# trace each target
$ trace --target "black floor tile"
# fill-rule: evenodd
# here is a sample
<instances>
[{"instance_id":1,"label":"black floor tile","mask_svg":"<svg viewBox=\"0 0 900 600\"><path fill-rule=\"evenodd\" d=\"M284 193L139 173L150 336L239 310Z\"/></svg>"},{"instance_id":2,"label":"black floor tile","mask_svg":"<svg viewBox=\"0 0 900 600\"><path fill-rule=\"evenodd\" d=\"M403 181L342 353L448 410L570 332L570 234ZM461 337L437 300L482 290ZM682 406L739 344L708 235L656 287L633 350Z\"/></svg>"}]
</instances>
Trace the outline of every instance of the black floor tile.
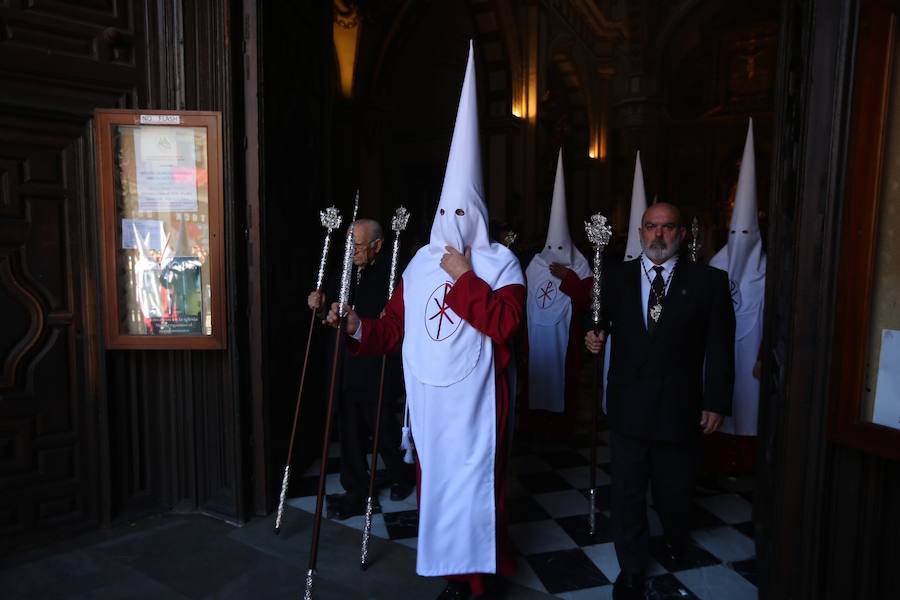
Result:
<instances>
[{"instance_id":1,"label":"black floor tile","mask_svg":"<svg viewBox=\"0 0 900 600\"><path fill-rule=\"evenodd\" d=\"M611 524L609 519L604 515L598 511L596 515L595 530L595 536L590 536L589 519L588 515L580 515L554 519L566 532L579 547L591 545L612 542L612 537Z\"/></svg>"},{"instance_id":2,"label":"black floor tile","mask_svg":"<svg viewBox=\"0 0 900 600\"><path fill-rule=\"evenodd\" d=\"M553 469L562 469L588 465L590 461L578 452L571 450L562 450L560 451L548 452L540 454L540 458L549 464Z\"/></svg>"},{"instance_id":3,"label":"black floor tile","mask_svg":"<svg viewBox=\"0 0 900 600\"><path fill-rule=\"evenodd\" d=\"M609 581L590 559L579 549L571 549L532 555L525 558L549 593L554 594L581 589L608 585Z\"/></svg>"},{"instance_id":4,"label":"black floor tile","mask_svg":"<svg viewBox=\"0 0 900 600\"><path fill-rule=\"evenodd\" d=\"M702 548L691 540L687 542L682 554L677 560L671 555L662 537L655 537L650 539L649 547L651 556L669 572L675 572L717 564L722 562L713 555Z\"/></svg>"},{"instance_id":5,"label":"black floor tile","mask_svg":"<svg viewBox=\"0 0 900 600\"><path fill-rule=\"evenodd\" d=\"M574 489L564 478L554 471L548 471L542 472L522 474L518 475L519 480L525 489L534 494Z\"/></svg>"},{"instance_id":6,"label":"black floor tile","mask_svg":"<svg viewBox=\"0 0 900 600\"><path fill-rule=\"evenodd\" d=\"M393 540L411 538L417 537L418 529L418 513L415 509L410 511L392 512L383 513L383 516L390 539Z\"/></svg>"},{"instance_id":7,"label":"black floor tile","mask_svg":"<svg viewBox=\"0 0 900 600\"><path fill-rule=\"evenodd\" d=\"M524 496L516 498L506 498L507 519L509 524L515 524L534 521L551 519L548 514L532 496Z\"/></svg>"},{"instance_id":8,"label":"black floor tile","mask_svg":"<svg viewBox=\"0 0 900 600\"><path fill-rule=\"evenodd\" d=\"M665 574L649 578L646 583L646 600L699 600L697 596L694 594L675 577L671 574Z\"/></svg>"},{"instance_id":9,"label":"black floor tile","mask_svg":"<svg viewBox=\"0 0 900 600\"><path fill-rule=\"evenodd\" d=\"M605 511L610 511L610 485L604 485L596 487L595 500L598 510ZM587 500L589 497L588 489L580 490Z\"/></svg>"},{"instance_id":10,"label":"black floor tile","mask_svg":"<svg viewBox=\"0 0 900 600\"><path fill-rule=\"evenodd\" d=\"M755 586L758 586L757 567L757 562L755 558L745 560L731 563L731 567L742 576Z\"/></svg>"}]
</instances>

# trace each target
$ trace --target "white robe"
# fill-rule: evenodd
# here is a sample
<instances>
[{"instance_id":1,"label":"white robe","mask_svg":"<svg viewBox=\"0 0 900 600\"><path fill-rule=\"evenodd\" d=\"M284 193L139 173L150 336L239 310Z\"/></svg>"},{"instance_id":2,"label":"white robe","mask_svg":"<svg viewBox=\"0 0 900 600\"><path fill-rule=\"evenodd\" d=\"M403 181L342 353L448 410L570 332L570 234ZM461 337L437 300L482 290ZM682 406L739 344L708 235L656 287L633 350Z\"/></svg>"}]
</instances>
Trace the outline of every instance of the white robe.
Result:
<instances>
[{"instance_id":1,"label":"white robe","mask_svg":"<svg viewBox=\"0 0 900 600\"><path fill-rule=\"evenodd\" d=\"M495 573L497 568L495 484L494 478L497 447L496 389L492 340L460 317L443 302L444 291L451 282L440 275L438 266L428 247L423 247L403 274L404 315L403 364L412 432L421 468L417 573L424 576L471 573ZM512 253L494 244L493 272L488 283L494 289L523 283L521 271ZM479 263L476 259L474 269L477 275ZM442 281L432 289L435 279Z\"/></svg>"},{"instance_id":2,"label":"white robe","mask_svg":"<svg viewBox=\"0 0 900 600\"><path fill-rule=\"evenodd\" d=\"M526 303L529 346L528 366L529 408L562 413L565 409L565 392L566 360L573 307L571 299L559 289L561 281L549 272L549 264L539 253L531 262L526 272L528 287ZM579 261L575 260L574 269L580 279L591 274L586 261L578 252Z\"/></svg>"}]
</instances>

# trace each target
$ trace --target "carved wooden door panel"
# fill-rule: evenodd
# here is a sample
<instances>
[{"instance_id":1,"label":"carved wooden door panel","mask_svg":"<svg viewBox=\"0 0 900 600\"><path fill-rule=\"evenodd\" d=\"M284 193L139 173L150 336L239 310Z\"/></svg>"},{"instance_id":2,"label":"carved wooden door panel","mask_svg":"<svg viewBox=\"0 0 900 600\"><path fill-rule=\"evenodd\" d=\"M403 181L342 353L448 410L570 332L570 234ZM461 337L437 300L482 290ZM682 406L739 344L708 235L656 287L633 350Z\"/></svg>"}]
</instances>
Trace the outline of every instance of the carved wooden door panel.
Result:
<instances>
[{"instance_id":1,"label":"carved wooden door panel","mask_svg":"<svg viewBox=\"0 0 900 600\"><path fill-rule=\"evenodd\" d=\"M102 359L98 313L98 273L93 171L93 143L90 120L94 107L130 107L137 101L147 70L135 40L143 37L144 2L120 0L0 0L0 551L100 525L108 516L108 460Z\"/></svg>"}]
</instances>

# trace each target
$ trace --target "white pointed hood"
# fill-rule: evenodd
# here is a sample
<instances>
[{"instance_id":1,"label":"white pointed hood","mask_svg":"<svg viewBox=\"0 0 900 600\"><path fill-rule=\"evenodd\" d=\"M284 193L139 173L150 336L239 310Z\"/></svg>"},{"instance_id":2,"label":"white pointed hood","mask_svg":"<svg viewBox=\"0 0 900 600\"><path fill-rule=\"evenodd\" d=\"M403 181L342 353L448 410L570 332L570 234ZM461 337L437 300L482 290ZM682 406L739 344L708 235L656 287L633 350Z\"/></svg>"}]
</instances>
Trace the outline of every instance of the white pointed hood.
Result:
<instances>
[{"instance_id":1,"label":"white pointed hood","mask_svg":"<svg viewBox=\"0 0 900 600\"><path fill-rule=\"evenodd\" d=\"M573 244L570 235L568 223L566 199L566 191L563 162L562 148L559 153L552 198L550 216L546 241L540 255L547 264L554 262L570 266L583 277L590 273L590 268L585 258Z\"/></svg>"},{"instance_id":2,"label":"white pointed hood","mask_svg":"<svg viewBox=\"0 0 900 600\"><path fill-rule=\"evenodd\" d=\"M479 358L484 336L447 309L454 328L434 330L435 320L430 318L436 301L439 307L447 286L454 282L440 266L441 257L446 253L445 246L452 246L461 252L471 248L471 264L476 275L496 290L508 285L524 283L521 268L514 254L502 244L490 241L488 233L488 217L483 190L473 45L470 41L468 60L442 190L432 227L430 241L416 253L403 274L404 300L407 312L417 311L407 315L403 350L405 367L417 380L430 385L450 385L462 379L473 369Z\"/></svg>"},{"instance_id":3,"label":"white pointed hood","mask_svg":"<svg viewBox=\"0 0 900 600\"><path fill-rule=\"evenodd\" d=\"M738 180L727 245L719 251L710 264L728 271L731 280L741 283L754 280L765 274L765 256L762 249L762 243L758 220L753 127L751 118L748 128Z\"/></svg>"},{"instance_id":4,"label":"white pointed hood","mask_svg":"<svg viewBox=\"0 0 900 600\"><path fill-rule=\"evenodd\" d=\"M488 217L484 198L479 131L479 126L473 48L471 41L464 82L460 97L456 121L439 203L432 226L430 244L435 252L445 253L444 247L450 245L461 251L470 246L474 252L487 250L491 245L488 233Z\"/></svg>"},{"instance_id":5,"label":"white pointed hood","mask_svg":"<svg viewBox=\"0 0 900 600\"><path fill-rule=\"evenodd\" d=\"M627 240L624 261L636 259L642 251L639 231L641 227L641 220L643 215L647 208L647 204L642 166L640 158L640 150L637 153L635 165Z\"/></svg>"}]
</instances>

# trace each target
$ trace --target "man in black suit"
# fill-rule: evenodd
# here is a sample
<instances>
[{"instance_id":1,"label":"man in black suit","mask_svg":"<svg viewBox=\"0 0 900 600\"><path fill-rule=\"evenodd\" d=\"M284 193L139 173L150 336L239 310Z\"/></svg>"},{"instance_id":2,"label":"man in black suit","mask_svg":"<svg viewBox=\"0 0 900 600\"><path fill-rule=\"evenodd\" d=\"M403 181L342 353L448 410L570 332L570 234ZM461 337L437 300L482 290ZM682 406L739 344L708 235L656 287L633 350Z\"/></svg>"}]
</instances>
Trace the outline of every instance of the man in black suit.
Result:
<instances>
[{"instance_id":1,"label":"man in black suit","mask_svg":"<svg viewBox=\"0 0 900 600\"><path fill-rule=\"evenodd\" d=\"M715 432L731 410L734 375L735 318L726 272L678 258L685 231L678 208L659 202L645 210L640 231L643 254L635 260L610 266L604 279L603 316L616 338L611 353L607 387L607 413L610 430L611 462L611 516L614 542L621 572L614 585L614 599L644 598L643 573L649 560L646 497L647 483L652 483L654 503L663 525L668 552L677 559L687 544L693 490L701 456L701 435ZM592 353L601 353L606 333L589 331L584 342Z\"/></svg>"},{"instance_id":2,"label":"man in black suit","mask_svg":"<svg viewBox=\"0 0 900 600\"><path fill-rule=\"evenodd\" d=\"M341 520L365 513L365 502L368 495L369 473L366 457L372 448L369 437L374 430L382 358L352 356L344 351L341 357L342 369L338 405L341 457L340 481L346 493L327 495L327 516ZM382 255L383 236L380 224L372 219L359 219L354 223L355 243L353 259L354 273L351 279L350 296L357 314L369 318L378 318L386 303L391 259ZM391 485L390 494L392 500L403 500L413 491L415 474L412 466L404 463L400 443L400 427L393 410L393 401L403 388L399 355L388 356L384 390L379 451L384 462ZM308 297L308 306L318 310L329 305L324 292L315 289ZM329 278L328 297L338 298L339 272Z\"/></svg>"}]
</instances>

